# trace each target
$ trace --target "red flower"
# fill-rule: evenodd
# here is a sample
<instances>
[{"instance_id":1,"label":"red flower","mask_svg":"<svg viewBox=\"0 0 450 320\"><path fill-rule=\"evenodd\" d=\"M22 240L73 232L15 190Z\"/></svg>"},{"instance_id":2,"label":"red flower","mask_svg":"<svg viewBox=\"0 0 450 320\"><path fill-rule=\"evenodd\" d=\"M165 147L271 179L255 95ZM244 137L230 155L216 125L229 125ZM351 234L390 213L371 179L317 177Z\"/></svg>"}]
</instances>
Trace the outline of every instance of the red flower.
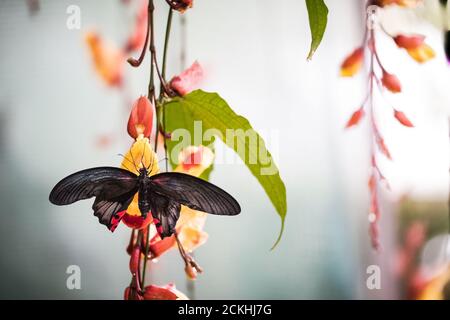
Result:
<instances>
[{"instance_id":1,"label":"red flower","mask_svg":"<svg viewBox=\"0 0 450 320\"><path fill-rule=\"evenodd\" d=\"M130 116L128 121L127 130L129 134L132 138L137 139L141 134L145 137L149 137L151 133L152 129L153 121L153 107L147 97L141 96L133 105Z\"/></svg>"}]
</instances>

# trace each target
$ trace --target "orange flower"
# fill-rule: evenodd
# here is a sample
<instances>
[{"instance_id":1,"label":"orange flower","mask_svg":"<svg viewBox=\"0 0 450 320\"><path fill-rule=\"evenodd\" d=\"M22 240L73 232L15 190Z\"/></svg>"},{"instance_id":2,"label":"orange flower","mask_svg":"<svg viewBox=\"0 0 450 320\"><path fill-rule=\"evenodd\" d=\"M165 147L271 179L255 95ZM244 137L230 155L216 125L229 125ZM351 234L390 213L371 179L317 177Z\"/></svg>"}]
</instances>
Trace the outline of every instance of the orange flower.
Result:
<instances>
[{"instance_id":1,"label":"orange flower","mask_svg":"<svg viewBox=\"0 0 450 320\"><path fill-rule=\"evenodd\" d=\"M350 77L356 74L361 68L363 62L364 54L364 49L361 47L356 49L348 56L346 58L342 64L341 67L340 75L344 77Z\"/></svg>"},{"instance_id":2,"label":"orange flower","mask_svg":"<svg viewBox=\"0 0 450 320\"><path fill-rule=\"evenodd\" d=\"M383 70L383 75L381 81L384 87L385 87L390 91L393 93L397 93L401 92L401 84L398 78L393 74L388 73L387 71Z\"/></svg>"},{"instance_id":3,"label":"orange flower","mask_svg":"<svg viewBox=\"0 0 450 320\"><path fill-rule=\"evenodd\" d=\"M124 55L122 51L108 44L106 44L96 32L90 31L85 36L85 40L89 48L96 72L107 85L112 86L120 86L122 81L123 73L123 69Z\"/></svg>"},{"instance_id":4,"label":"orange flower","mask_svg":"<svg viewBox=\"0 0 450 320\"><path fill-rule=\"evenodd\" d=\"M428 45L424 43L425 37L420 35L407 36L403 35L397 35L394 40L398 47L405 49L411 57L419 63L423 63L435 57L435 53L433 49Z\"/></svg>"}]
</instances>

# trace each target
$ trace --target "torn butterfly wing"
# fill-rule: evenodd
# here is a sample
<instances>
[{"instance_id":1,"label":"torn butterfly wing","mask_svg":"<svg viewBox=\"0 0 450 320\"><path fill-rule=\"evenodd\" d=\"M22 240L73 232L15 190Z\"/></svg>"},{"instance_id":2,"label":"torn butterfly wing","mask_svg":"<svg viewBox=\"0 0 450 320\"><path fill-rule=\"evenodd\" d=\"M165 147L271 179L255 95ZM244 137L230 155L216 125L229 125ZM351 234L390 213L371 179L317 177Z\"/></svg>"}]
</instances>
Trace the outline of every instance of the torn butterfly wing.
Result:
<instances>
[{"instance_id":1,"label":"torn butterfly wing","mask_svg":"<svg viewBox=\"0 0 450 320\"><path fill-rule=\"evenodd\" d=\"M52 190L49 198L50 202L56 205L67 205L80 200L97 197L93 205L94 215L98 217L99 221L113 231L116 223L112 223L113 218L119 218L116 214L127 209L138 189L138 177L134 174L128 171L118 168L110 167L100 167L96 168L88 169L73 174L60 181Z\"/></svg>"}]
</instances>

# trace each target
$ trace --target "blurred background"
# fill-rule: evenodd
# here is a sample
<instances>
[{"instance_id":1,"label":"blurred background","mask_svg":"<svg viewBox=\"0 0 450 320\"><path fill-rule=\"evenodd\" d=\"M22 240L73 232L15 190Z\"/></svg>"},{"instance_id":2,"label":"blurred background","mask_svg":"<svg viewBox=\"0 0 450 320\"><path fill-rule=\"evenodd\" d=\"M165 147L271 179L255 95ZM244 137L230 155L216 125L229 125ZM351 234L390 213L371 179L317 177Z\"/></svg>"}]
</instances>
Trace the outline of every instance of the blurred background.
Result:
<instances>
[{"instance_id":1,"label":"blurred background","mask_svg":"<svg viewBox=\"0 0 450 320\"><path fill-rule=\"evenodd\" d=\"M433 297L444 289L449 277L446 267L450 253L446 247L448 224L450 69L443 50L443 27L436 17L436 1L426 1L426 6L415 10L389 8L381 16L390 30L425 34L437 57L425 65L417 64L387 38L379 39L379 51L387 68L400 77L404 93L377 102L377 116L394 161L382 161L380 165L392 188L382 192L381 251L377 253L370 246L367 215L368 211L369 138L366 124L346 131L342 127L366 95L366 76L364 72L352 79L339 78L339 68L342 60L361 43L364 29L364 0L326 1L330 11L328 28L313 61L306 61L310 40L307 11L303 1L235 0L195 0L193 8L185 13L186 28L180 28L180 15L175 13L169 52L168 77L182 71L181 49L185 49L185 65L198 60L206 70L205 90L219 92L237 112L248 118L255 129L261 133L275 157L287 189L288 211L284 236L276 250L269 251L279 231L279 218L263 190L243 164L217 164L210 179L236 196L242 207L242 214L236 219L209 217L205 228L210 236L208 242L196 251L196 258L205 270L195 283L195 299L395 299ZM86 168L105 165L118 166L131 141L125 130L132 101L148 89L148 56L139 70L124 65L124 89L118 90L105 85L95 72L85 39L86 32L94 30L111 43L122 44L131 30L139 1L99 0L22 1L1 0L0 7L0 202L2 207L0 229L0 299L121 299L130 279L126 249L131 230L122 224L113 234L98 223L91 210L92 200L61 208L49 204L48 194L56 182L70 173ZM147 282L161 285L172 281L183 292L188 292L183 263L177 252L173 250L151 267ZM167 11L165 0L155 0L157 47L161 52ZM414 129L405 128L392 119L388 103L394 104L407 113L415 125ZM66 269L70 264L81 267L81 290L68 290ZM381 290L370 290L367 286L367 267L378 265L381 271ZM80 7L81 29L67 29L67 8L72 5Z\"/></svg>"}]
</instances>

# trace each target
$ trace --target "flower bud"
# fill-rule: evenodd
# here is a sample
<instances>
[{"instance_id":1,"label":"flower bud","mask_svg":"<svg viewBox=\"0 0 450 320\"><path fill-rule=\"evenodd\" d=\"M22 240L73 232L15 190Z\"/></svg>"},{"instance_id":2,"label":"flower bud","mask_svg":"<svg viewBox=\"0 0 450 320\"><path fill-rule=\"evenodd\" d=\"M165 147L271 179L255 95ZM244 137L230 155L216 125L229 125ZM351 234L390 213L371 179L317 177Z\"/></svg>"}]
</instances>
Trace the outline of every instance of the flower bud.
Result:
<instances>
[{"instance_id":1,"label":"flower bud","mask_svg":"<svg viewBox=\"0 0 450 320\"><path fill-rule=\"evenodd\" d=\"M384 87L385 87L390 91L393 93L397 93L401 92L401 84L398 78L394 75L389 73L384 70L383 71L383 75L381 81Z\"/></svg>"},{"instance_id":2,"label":"flower bud","mask_svg":"<svg viewBox=\"0 0 450 320\"><path fill-rule=\"evenodd\" d=\"M412 123L403 112L396 110L394 110L394 115L397 120L403 125L407 127L414 127L414 125Z\"/></svg>"},{"instance_id":3,"label":"flower bud","mask_svg":"<svg viewBox=\"0 0 450 320\"><path fill-rule=\"evenodd\" d=\"M361 107L353 113L351 117L348 121L346 125L346 128L357 125L361 119L364 115L364 112L363 107Z\"/></svg>"},{"instance_id":4,"label":"flower bud","mask_svg":"<svg viewBox=\"0 0 450 320\"><path fill-rule=\"evenodd\" d=\"M145 138L150 136L153 124L153 107L147 97L142 96L138 99L137 99L133 105L128 122L127 129L128 133L132 138L136 139L142 134Z\"/></svg>"}]
</instances>

